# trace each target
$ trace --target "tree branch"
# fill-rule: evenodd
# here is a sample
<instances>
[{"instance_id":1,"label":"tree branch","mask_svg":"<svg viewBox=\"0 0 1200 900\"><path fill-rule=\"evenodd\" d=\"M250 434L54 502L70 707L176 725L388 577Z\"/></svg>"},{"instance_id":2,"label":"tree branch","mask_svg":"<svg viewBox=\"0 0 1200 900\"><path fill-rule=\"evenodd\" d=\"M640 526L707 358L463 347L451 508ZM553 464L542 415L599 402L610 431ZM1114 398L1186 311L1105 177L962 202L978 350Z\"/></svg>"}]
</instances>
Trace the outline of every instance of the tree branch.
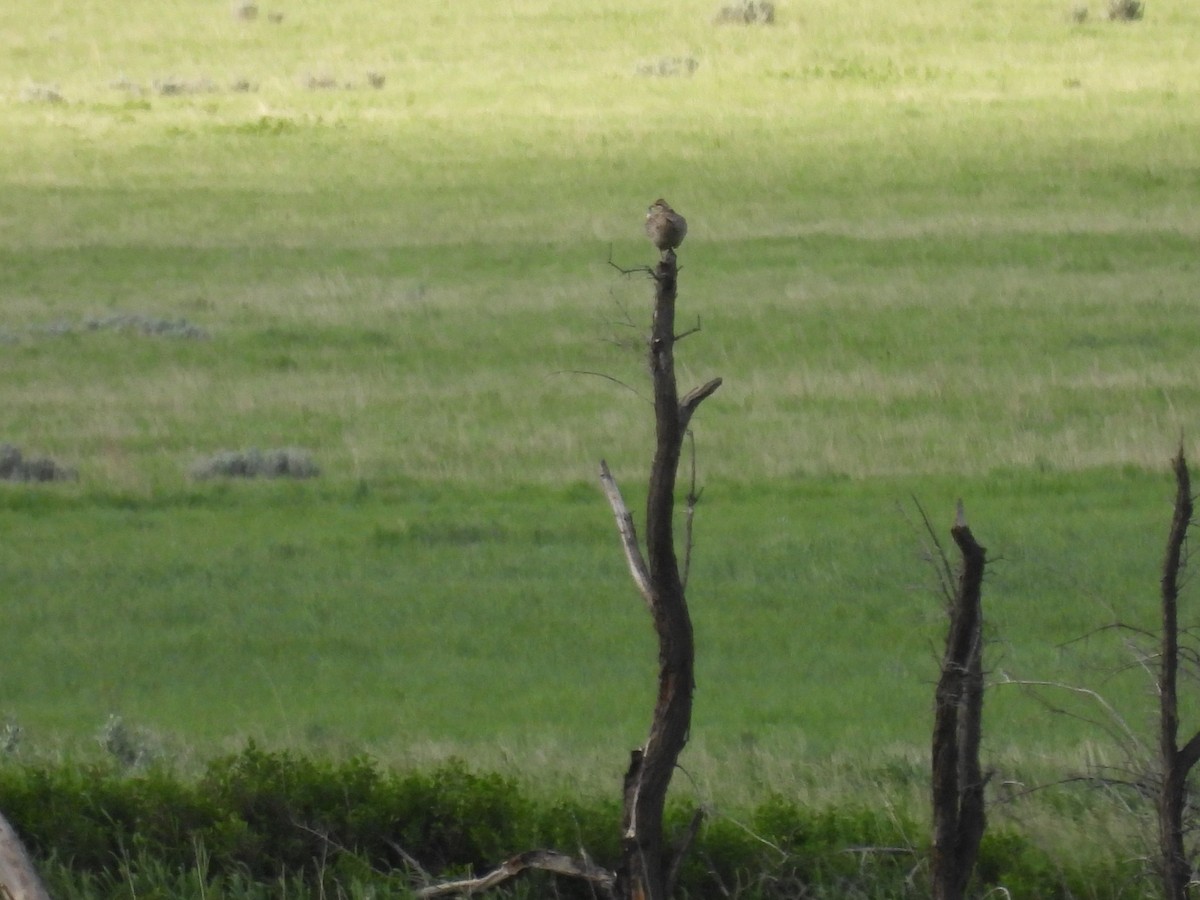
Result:
<instances>
[{"instance_id":1,"label":"tree branch","mask_svg":"<svg viewBox=\"0 0 1200 900\"><path fill-rule=\"evenodd\" d=\"M1139 752L1144 752L1145 748L1132 729L1109 702L1098 692L1092 689L1053 681L1013 679L1004 672L1000 672L1000 680L992 682L991 687L1007 685L1029 688L1045 687L1059 689L1088 697L1096 702L1106 713L1120 733L1116 733L1111 727L1088 717L1072 714L1060 708L1052 706L1035 692L1031 692L1053 712L1058 712L1100 727L1120 743L1124 742Z\"/></svg>"},{"instance_id":2,"label":"tree branch","mask_svg":"<svg viewBox=\"0 0 1200 900\"><path fill-rule=\"evenodd\" d=\"M491 872L479 877L437 884L418 890L415 895L423 900L454 894L471 894L490 889L511 879L530 869L539 870L586 880L597 886L608 896L612 895L614 880L613 873L584 859L577 859L556 851L544 850L531 850L510 858Z\"/></svg>"},{"instance_id":3,"label":"tree branch","mask_svg":"<svg viewBox=\"0 0 1200 900\"><path fill-rule=\"evenodd\" d=\"M680 427L685 430L694 412L701 402L715 392L722 385L723 381L719 376L693 389L684 396L679 404Z\"/></svg>"},{"instance_id":4,"label":"tree branch","mask_svg":"<svg viewBox=\"0 0 1200 900\"><path fill-rule=\"evenodd\" d=\"M4 816L0 814L0 896L8 900L51 900L24 847L17 834Z\"/></svg>"},{"instance_id":5,"label":"tree branch","mask_svg":"<svg viewBox=\"0 0 1200 900\"><path fill-rule=\"evenodd\" d=\"M637 272L645 272L653 277L654 269L648 266L639 266L629 269L624 268L614 262L612 254L612 246L610 243L607 263L612 267L616 269L623 275L627 276Z\"/></svg>"},{"instance_id":6,"label":"tree branch","mask_svg":"<svg viewBox=\"0 0 1200 900\"><path fill-rule=\"evenodd\" d=\"M691 335L699 332L702 330L700 317L697 315L696 325L682 332L675 335L676 344Z\"/></svg>"},{"instance_id":7,"label":"tree branch","mask_svg":"<svg viewBox=\"0 0 1200 900\"><path fill-rule=\"evenodd\" d=\"M636 531L632 516L625 503L618 486L606 462L602 460L600 464L600 481L615 518L622 545L632 578L647 605L652 606L653 596L649 572L637 540Z\"/></svg>"}]
</instances>

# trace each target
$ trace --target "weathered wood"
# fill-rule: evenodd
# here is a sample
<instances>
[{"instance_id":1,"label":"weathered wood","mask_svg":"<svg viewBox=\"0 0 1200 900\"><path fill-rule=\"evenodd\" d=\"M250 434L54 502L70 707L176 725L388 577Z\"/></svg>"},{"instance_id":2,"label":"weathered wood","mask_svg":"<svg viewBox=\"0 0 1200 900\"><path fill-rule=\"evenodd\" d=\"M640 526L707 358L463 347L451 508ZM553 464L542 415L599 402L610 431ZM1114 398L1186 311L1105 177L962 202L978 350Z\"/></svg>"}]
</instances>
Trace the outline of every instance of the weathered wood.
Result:
<instances>
[{"instance_id":1,"label":"weathered wood","mask_svg":"<svg viewBox=\"0 0 1200 900\"><path fill-rule=\"evenodd\" d=\"M965 895L986 825L984 802L984 779L979 760L983 700L981 591L987 552L974 537L966 522L960 501L951 534L962 555L962 564L949 610L950 622L940 675L935 694L935 714L932 747L933 842L930 865L933 900L960 900Z\"/></svg>"},{"instance_id":2,"label":"weathered wood","mask_svg":"<svg viewBox=\"0 0 1200 900\"><path fill-rule=\"evenodd\" d=\"M648 606L652 608L652 594L650 577L638 543L633 518L610 471L606 461L600 460L600 476L601 484L614 515L623 548L632 578Z\"/></svg>"},{"instance_id":3,"label":"weathered wood","mask_svg":"<svg viewBox=\"0 0 1200 900\"><path fill-rule=\"evenodd\" d=\"M1187 777L1200 756L1200 733L1195 734L1181 750L1178 746L1178 604L1179 582L1187 533L1192 521L1193 509L1189 471L1182 446L1173 461L1176 488L1172 520L1167 541L1160 582L1162 627L1159 671L1160 729L1159 740L1161 785L1157 804L1163 895L1170 900L1183 900L1191 895L1191 868L1184 845L1184 811L1187 804Z\"/></svg>"},{"instance_id":4,"label":"weathered wood","mask_svg":"<svg viewBox=\"0 0 1200 900\"><path fill-rule=\"evenodd\" d=\"M50 900L49 895L35 869L18 835L4 816L0 813L0 897L4 900Z\"/></svg>"},{"instance_id":5,"label":"weathered wood","mask_svg":"<svg viewBox=\"0 0 1200 900\"><path fill-rule=\"evenodd\" d=\"M674 543L674 497L681 450L688 422L698 405L721 385L720 379L712 380L679 399L674 366L675 319L678 267L674 251L666 249L654 271L655 303L649 346L649 365L652 378L656 424L656 442L649 480L646 517L646 554L649 583L648 600L659 645L659 688L649 735L644 745L633 752L625 778L621 863L617 884L617 895L642 900L666 900L675 863L667 858L663 837L663 814L667 792L679 756L688 740L694 688L694 643L692 627Z\"/></svg>"},{"instance_id":6,"label":"weathered wood","mask_svg":"<svg viewBox=\"0 0 1200 900\"><path fill-rule=\"evenodd\" d=\"M656 442L649 480L646 515L646 552L643 556L631 515L606 461L600 464L600 481L613 513L630 573L650 612L659 643L659 688L648 738L643 746L632 751L624 781L620 864L614 872L554 851L534 850L515 856L484 876L428 886L417 892L423 898L484 891L533 868L584 879L619 900L667 900L674 887L681 862L703 819L698 812L672 853L667 851L663 838L663 815L667 791L680 753L688 740L694 685L694 648L692 627L674 543L673 528L674 493L682 445L689 421L701 402L720 388L721 379L711 379L679 400L674 369L673 346L679 338L674 332L677 267L675 251L668 246L652 273L656 287L649 353L655 403ZM688 503L694 505L694 487Z\"/></svg>"},{"instance_id":7,"label":"weathered wood","mask_svg":"<svg viewBox=\"0 0 1200 900\"><path fill-rule=\"evenodd\" d=\"M605 896L612 896L614 878L613 873L586 860L578 859L552 850L531 850L510 858L494 870L480 877L440 883L416 891L419 898L431 898L452 895L467 895L481 892L497 886L529 870L539 870L581 879L588 881L601 890Z\"/></svg>"}]
</instances>

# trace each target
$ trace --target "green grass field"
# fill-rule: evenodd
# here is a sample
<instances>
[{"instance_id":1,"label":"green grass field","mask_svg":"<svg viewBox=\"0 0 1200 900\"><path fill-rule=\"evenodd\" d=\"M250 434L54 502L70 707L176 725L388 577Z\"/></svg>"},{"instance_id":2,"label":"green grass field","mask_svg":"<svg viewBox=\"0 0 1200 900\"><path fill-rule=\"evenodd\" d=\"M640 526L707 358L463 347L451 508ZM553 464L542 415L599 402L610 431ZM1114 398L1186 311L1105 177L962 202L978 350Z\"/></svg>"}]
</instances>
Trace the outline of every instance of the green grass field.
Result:
<instances>
[{"instance_id":1,"label":"green grass field","mask_svg":"<svg viewBox=\"0 0 1200 900\"><path fill-rule=\"evenodd\" d=\"M0 440L78 468L78 483L0 489L0 552L5 650L0 656L0 712L23 727L30 750L86 745L111 713L150 731L174 753L203 755L244 740L416 761L448 755L612 785L646 728L654 679L654 636L627 574L594 471L605 456L635 506L653 445L639 343L648 321L651 287L608 266L650 263L640 217L660 194L690 218L681 260L680 321L703 325L680 346L681 381L726 380L694 423L702 497L690 594L698 639L698 689L690 764L702 792L733 798L803 783L805 766L919 761L926 743L942 616L914 496L945 533L961 495L976 533L996 558L985 596L996 676L1084 682L1112 694L1139 728L1150 724L1147 680L1110 672L1129 658L1117 634L1061 646L1112 620L1153 626L1159 559L1170 513L1169 456L1200 427L1196 300L1200 183L1200 12L1180 0L1152 0L1141 22L1108 22L1100 5L1079 25L1061 3L781 2L774 27L713 26L710 0L370 4L282 0L243 22L223 2L12 3L0 12ZM988 696L989 753L1054 774L1105 753L1103 735L1006 686ZM323 468L317 481L282 484L191 480L191 465L218 450L305 447ZM203 341L87 325L120 314L197 326ZM642 75L647 66L695 60L691 76Z\"/></svg>"}]
</instances>

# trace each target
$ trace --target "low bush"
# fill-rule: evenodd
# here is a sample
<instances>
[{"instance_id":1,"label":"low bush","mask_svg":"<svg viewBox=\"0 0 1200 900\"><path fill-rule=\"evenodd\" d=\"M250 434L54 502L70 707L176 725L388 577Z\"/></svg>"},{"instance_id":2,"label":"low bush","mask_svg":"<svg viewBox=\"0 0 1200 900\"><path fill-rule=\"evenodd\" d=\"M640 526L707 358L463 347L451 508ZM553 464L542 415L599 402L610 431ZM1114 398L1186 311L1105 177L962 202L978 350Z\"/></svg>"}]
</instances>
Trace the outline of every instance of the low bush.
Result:
<instances>
[{"instance_id":1,"label":"low bush","mask_svg":"<svg viewBox=\"0 0 1200 900\"><path fill-rule=\"evenodd\" d=\"M286 478L305 479L320 475L320 469L307 451L296 448L285 448L262 451L256 448L245 451L223 451L205 459L199 460L192 468L192 477L200 480L217 477L262 478Z\"/></svg>"},{"instance_id":2,"label":"low bush","mask_svg":"<svg viewBox=\"0 0 1200 900\"><path fill-rule=\"evenodd\" d=\"M1143 18L1145 10L1144 5L1140 0L1110 0L1108 11L1108 18L1113 21L1122 21L1126 22L1139 20Z\"/></svg>"},{"instance_id":3,"label":"low bush","mask_svg":"<svg viewBox=\"0 0 1200 900\"><path fill-rule=\"evenodd\" d=\"M0 480L23 482L39 482L76 480L78 476L75 470L64 466L49 457L28 457L18 448L10 444L0 444Z\"/></svg>"},{"instance_id":4,"label":"low bush","mask_svg":"<svg viewBox=\"0 0 1200 900\"><path fill-rule=\"evenodd\" d=\"M573 797L533 801L512 778L473 771L453 760L426 771L391 772L362 757L337 762L281 751L266 751L251 743L243 751L211 761L197 778L184 778L159 765L133 770L113 762L100 765L6 763L0 766L0 806L26 841L58 897L202 896L353 896L383 890L394 895L421 880L484 871L516 852L541 846L581 854L609 868L620 859L618 799ZM810 809L777 794L739 816L708 815L680 871L680 893L692 898L917 897L926 893L923 861L928 849L923 827L891 810L862 807ZM1120 873L1067 873L1014 831L1000 831L985 838L978 869L982 887L1001 885L1017 897L1113 896ZM589 896L589 887L537 877L506 889L517 895ZM692 811L678 803L667 812L667 835L684 835Z\"/></svg>"}]
</instances>

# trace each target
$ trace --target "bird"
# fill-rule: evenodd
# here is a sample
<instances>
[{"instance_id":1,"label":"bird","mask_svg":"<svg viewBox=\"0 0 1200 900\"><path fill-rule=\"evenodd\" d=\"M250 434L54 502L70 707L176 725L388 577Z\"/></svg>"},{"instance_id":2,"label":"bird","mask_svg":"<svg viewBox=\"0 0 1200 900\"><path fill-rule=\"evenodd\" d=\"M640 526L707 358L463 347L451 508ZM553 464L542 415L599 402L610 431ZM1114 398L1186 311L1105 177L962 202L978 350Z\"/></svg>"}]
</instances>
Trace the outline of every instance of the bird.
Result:
<instances>
[{"instance_id":1,"label":"bird","mask_svg":"<svg viewBox=\"0 0 1200 900\"><path fill-rule=\"evenodd\" d=\"M660 198L649 207L646 218L645 231L655 247L664 253L675 249L683 242L687 232L687 223L685 218L674 210L665 200Z\"/></svg>"}]
</instances>

